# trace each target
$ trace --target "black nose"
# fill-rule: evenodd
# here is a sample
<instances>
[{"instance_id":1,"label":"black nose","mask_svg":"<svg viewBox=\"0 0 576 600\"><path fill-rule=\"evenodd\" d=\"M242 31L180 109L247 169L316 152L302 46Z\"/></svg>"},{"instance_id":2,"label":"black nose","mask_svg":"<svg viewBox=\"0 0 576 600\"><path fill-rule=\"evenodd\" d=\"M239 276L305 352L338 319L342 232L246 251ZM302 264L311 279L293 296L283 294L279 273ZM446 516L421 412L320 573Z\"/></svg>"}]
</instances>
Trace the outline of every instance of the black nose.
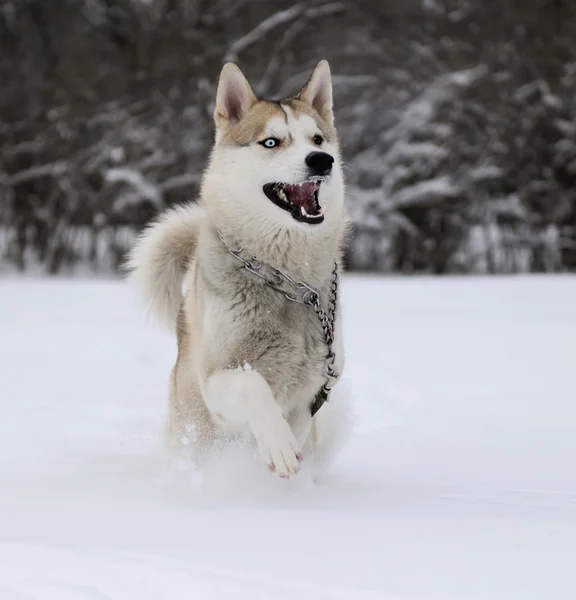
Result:
<instances>
[{"instance_id":1,"label":"black nose","mask_svg":"<svg viewBox=\"0 0 576 600\"><path fill-rule=\"evenodd\" d=\"M305 160L306 164L312 172L313 175L320 176L325 176L330 174L334 160L332 156L324 152L315 151L307 155Z\"/></svg>"}]
</instances>

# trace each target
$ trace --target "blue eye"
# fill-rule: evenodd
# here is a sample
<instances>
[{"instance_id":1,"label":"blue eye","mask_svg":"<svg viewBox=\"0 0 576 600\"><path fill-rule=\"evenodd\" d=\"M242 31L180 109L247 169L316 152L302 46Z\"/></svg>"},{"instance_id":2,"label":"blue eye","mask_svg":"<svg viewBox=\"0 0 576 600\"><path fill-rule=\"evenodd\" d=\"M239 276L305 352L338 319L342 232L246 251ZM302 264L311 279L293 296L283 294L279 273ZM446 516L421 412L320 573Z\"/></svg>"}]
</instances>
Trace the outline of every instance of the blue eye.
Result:
<instances>
[{"instance_id":1,"label":"blue eye","mask_svg":"<svg viewBox=\"0 0 576 600\"><path fill-rule=\"evenodd\" d=\"M280 142L277 138L268 138L261 142L260 143L267 148L273 148L278 146Z\"/></svg>"}]
</instances>

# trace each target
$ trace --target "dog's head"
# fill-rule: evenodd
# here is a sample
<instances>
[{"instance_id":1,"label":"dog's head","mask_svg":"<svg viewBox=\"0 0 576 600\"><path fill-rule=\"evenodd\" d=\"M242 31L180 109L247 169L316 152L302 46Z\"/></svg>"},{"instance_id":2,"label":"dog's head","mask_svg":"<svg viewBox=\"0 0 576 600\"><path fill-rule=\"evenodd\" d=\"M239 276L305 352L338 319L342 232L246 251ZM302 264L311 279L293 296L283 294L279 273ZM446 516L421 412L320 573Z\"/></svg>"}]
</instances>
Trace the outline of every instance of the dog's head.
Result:
<instances>
[{"instance_id":1,"label":"dog's head","mask_svg":"<svg viewBox=\"0 0 576 600\"><path fill-rule=\"evenodd\" d=\"M344 199L344 188L338 139L334 124L331 77L328 63L322 60L316 67L304 88L294 97L278 102L259 100L236 64L228 63L222 69L217 92L215 113L216 141L203 185L203 196L220 215L225 211L229 219L234 219L237 226L250 223L274 229L285 228L304 230L311 234L313 230L324 230L327 224L341 218Z\"/></svg>"}]
</instances>

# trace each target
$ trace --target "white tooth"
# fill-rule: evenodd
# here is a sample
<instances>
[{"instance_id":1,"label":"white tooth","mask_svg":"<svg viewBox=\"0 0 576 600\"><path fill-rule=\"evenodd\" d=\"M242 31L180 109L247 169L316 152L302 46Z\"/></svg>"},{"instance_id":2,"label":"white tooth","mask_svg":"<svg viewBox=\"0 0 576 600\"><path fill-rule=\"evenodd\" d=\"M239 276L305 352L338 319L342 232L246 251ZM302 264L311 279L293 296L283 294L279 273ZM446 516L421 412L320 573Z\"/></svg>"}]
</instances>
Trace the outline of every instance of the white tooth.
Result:
<instances>
[{"instance_id":1,"label":"white tooth","mask_svg":"<svg viewBox=\"0 0 576 600\"><path fill-rule=\"evenodd\" d=\"M301 212L302 216L307 216L307 214L303 206L301 206Z\"/></svg>"},{"instance_id":2,"label":"white tooth","mask_svg":"<svg viewBox=\"0 0 576 600\"><path fill-rule=\"evenodd\" d=\"M284 191L285 190L280 189L278 192L279 199L286 200L286 195Z\"/></svg>"}]
</instances>

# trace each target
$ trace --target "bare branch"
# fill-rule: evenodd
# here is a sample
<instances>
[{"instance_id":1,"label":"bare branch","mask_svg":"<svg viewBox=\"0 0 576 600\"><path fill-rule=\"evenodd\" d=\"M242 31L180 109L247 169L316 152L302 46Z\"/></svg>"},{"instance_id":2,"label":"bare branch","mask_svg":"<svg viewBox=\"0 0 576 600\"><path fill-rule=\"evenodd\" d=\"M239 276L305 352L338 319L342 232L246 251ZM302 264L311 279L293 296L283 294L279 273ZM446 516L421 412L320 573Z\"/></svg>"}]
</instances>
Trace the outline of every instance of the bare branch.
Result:
<instances>
[{"instance_id":1,"label":"bare branch","mask_svg":"<svg viewBox=\"0 0 576 600\"><path fill-rule=\"evenodd\" d=\"M231 44L225 56L225 61L237 61L239 53L260 40L277 27L283 24L291 21L299 15L303 13L305 9L304 5L297 4L286 10L279 11L268 17L246 35L239 38Z\"/></svg>"},{"instance_id":2,"label":"bare branch","mask_svg":"<svg viewBox=\"0 0 576 600\"><path fill-rule=\"evenodd\" d=\"M294 41L306 28L311 20L346 10L347 6L342 2L332 2L319 6L314 6L307 9L301 14L296 16L296 19L286 31L281 41L275 48L272 56L264 74L257 87L257 90L260 95L265 95L269 91L273 74L279 70L282 52L288 48Z\"/></svg>"},{"instance_id":3,"label":"bare branch","mask_svg":"<svg viewBox=\"0 0 576 600\"><path fill-rule=\"evenodd\" d=\"M6 178L3 182L10 186L15 186L20 184L47 176L57 177L63 174L67 168L67 164L62 161L33 167L19 172Z\"/></svg>"}]
</instances>

